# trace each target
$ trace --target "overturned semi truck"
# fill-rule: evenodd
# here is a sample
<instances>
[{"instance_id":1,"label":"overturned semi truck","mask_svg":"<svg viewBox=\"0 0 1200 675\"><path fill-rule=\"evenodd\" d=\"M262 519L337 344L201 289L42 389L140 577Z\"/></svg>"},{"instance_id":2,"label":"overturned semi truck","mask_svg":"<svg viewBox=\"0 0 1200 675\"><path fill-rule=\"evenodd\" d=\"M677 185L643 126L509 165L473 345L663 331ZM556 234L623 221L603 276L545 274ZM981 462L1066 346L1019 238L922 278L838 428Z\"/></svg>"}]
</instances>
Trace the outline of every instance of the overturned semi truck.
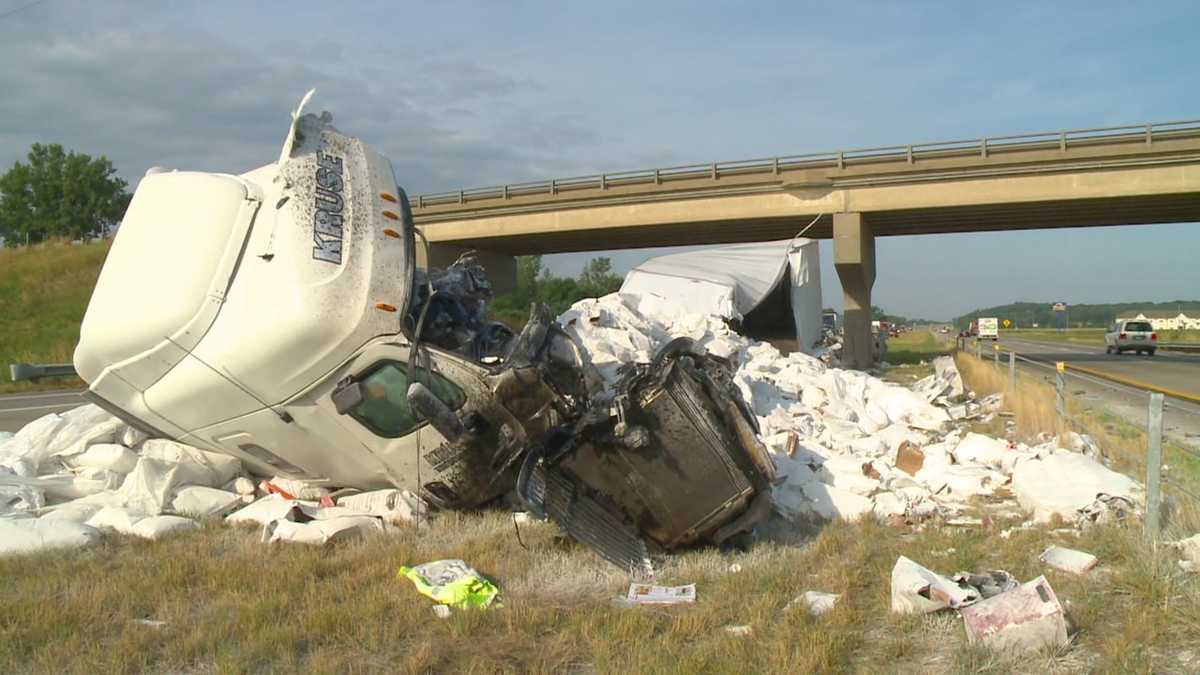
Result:
<instances>
[{"instance_id":1,"label":"overturned semi truck","mask_svg":"<svg viewBox=\"0 0 1200 675\"><path fill-rule=\"evenodd\" d=\"M440 509L472 509L511 494L616 565L643 571L655 554L702 542L722 543L767 516L774 467L731 375L731 364L695 352L687 340L672 341L650 364L632 365L616 387L602 387L583 353L543 307L533 307L527 326L516 333L486 318L491 289L483 269L468 257L445 270L417 269L412 211L387 158L333 127L330 114L302 114L303 103L292 120L278 161L241 175L151 169L139 183L87 307L74 360L90 400L144 432L239 458L251 469L335 487L410 489Z\"/></svg>"}]
</instances>

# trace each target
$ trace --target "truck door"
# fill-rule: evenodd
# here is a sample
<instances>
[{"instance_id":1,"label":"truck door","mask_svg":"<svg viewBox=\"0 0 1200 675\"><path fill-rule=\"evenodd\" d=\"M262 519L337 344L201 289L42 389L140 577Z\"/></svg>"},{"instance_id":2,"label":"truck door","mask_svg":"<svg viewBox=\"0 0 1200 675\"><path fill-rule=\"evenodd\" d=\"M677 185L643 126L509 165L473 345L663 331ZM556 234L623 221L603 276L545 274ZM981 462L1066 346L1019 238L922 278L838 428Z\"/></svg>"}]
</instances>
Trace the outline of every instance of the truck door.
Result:
<instances>
[{"instance_id":1,"label":"truck door","mask_svg":"<svg viewBox=\"0 0 1200 675\"><path fill-rule=\"evenodd\" d=\"M448 444L445 438L410 406L407 395L410 383L408 346L388 345L369 348L339 377L340 382L360 383L361 399L338 416L339 423L388 466L390 483L442 505L475 505L504 491L498 482L493 490L489 468L492 457ZM441 402L461 416L469 412L492 408L492 395L483 376L485 371L453 355L430 349L427 368L414 369L417 379L428 387ZM320 405L335 408L331 396L323 396Z\"/></svg>"}]
</instances>

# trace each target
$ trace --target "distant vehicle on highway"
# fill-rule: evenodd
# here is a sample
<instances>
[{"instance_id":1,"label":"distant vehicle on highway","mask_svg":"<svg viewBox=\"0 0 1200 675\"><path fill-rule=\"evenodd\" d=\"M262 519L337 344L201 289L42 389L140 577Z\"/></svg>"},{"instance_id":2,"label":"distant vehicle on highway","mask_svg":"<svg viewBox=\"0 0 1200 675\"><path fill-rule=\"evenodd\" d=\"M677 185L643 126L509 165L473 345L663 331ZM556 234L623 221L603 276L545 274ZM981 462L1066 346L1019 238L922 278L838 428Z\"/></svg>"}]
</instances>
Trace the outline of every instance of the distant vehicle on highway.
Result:
<instances>
[{"instance_id":1,"label":"distant vehicle on highway","mask_svg":"<svg viewBox=\"0 0 1200 675\"><path fill-rule=\"evenodd\" d=\"M1154 355L1157 347L1157 335L1148 321L1136 320L1119 320L1108 327L1105 336L1106 353L1120 353L1126 351L1132 351Z\"/></svg>"},{"instance_id":2,"label":"distant vehicle on highway","mask_svg":"<svg viewBox=\"0 0 1200 675\"><path fill-rule=\"evenodd\" d=\"M990 339L994 341L998 340L998 328L999 326L998 319L994 317L981 317L979 320L979 330L978 335L980 339Z\"/></svg>"}]
</instances>

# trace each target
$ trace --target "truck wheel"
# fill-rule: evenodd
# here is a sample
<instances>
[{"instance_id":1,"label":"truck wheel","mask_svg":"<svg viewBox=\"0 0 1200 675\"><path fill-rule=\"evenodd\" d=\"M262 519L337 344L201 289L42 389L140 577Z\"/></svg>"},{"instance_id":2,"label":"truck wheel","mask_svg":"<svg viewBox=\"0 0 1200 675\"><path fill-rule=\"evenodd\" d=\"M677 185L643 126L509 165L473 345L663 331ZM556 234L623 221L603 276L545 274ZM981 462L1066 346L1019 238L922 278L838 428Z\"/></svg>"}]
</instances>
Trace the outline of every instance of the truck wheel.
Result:
<instances>
[{"instance_id":1,"label":"truck wheel","mask_svg":"<svg viewBox=\"0 0 1200 675\"><path fill-rule=\"evenodd\" d=\"M1106 354L1112 354L1113 347L1106 345Z\"/></svg>"},{"instance_id":2,"label":"truck wheel","mask_svg":"<svg viewBox=\"0 0 1200 675\"><path fill-rule=\"evenodd\" d=\"M1155 349L1148 350L1148 355L1152 357L1154 356L1156 351Z\"/></svg>"}]
</instances>

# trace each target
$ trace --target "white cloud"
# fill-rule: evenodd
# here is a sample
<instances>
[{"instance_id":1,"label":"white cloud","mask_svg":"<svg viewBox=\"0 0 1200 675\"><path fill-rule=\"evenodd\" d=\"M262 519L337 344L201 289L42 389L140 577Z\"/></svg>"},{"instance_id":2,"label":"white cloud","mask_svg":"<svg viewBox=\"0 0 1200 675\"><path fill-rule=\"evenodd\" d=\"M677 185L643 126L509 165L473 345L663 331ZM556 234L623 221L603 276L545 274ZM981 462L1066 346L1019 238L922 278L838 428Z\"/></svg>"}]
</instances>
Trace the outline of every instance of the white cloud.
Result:
<instances>
[{"instance_id":1,"label":"white cloud","mask_svg":"<svg viewBox=\"0 0 1200 675\"><path fill-rule=\"evenodd\" d=\"M274 160L288 123L288 115L305 91L316 86L318 93L311 107L333 111L337 126L364 139L393 159L400 182L411 191L450 189L478 183L532 179L550 171L569 171L574 165L565 151L593 140L576 118L527 110L496 123L495 110L520 108L512 101L538 84L462 60L433 62L406 69L402 78L379 68L344 63L338 45L321 45L331 56L326 62L310 51L309 65L291 57L300 53L300 44L281 43L278 54L267 55L213 34L141 27L126 14L106 15L64 3L56 15L36 17L40 31L3 26L0 57L8 66L0 71L0 166L22 159L33 142L56 142L80 152L108 156L127 179L134 183L148 167L156 165L202 170L243 171ZM47 30L52 25L86 25L87 29ZM69 22L64 17L78 11L87 16Z\"/></svg>"}]
</instances>

